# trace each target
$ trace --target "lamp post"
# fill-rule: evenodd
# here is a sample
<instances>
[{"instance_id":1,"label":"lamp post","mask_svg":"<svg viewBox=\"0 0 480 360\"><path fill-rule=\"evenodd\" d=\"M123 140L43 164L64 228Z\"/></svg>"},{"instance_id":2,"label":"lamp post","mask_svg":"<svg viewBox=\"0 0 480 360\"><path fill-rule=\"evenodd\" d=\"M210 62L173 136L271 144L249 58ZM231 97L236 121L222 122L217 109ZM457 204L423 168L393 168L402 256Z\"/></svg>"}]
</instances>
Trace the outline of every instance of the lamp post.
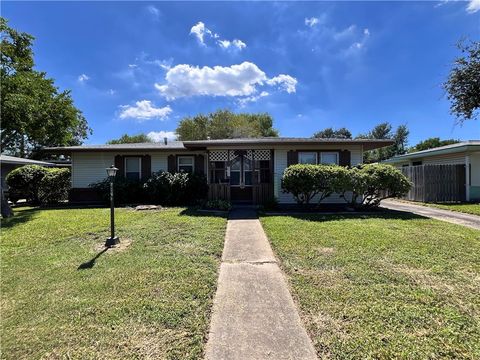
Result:
<instances>
[{"instance_id":1,"label":"lamp post","mask_svg":"<svg viewBox=\"0 0 480 360\"><path fill-rule=\"evenodd\" d=\"M111 237L106 239L105 247L111 247L116 245L120 242L119 238L115 236L114 212L114 180L116 173L119 169L112 165L108 168L105 168L110 181L110 211L111 233Z\"/></svg>"}]
</instances>

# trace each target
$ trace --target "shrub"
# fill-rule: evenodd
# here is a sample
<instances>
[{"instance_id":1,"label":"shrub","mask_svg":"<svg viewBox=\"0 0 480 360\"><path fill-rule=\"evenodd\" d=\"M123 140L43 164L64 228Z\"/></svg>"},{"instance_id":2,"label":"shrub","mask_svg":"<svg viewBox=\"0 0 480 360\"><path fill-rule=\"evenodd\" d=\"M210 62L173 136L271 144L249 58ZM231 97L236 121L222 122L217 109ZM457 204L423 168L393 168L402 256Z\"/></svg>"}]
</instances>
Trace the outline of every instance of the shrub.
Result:
<instances>
[{"instance_id":1,"label":"shrub","mask_svg":"<svg viewBox=\"0 0 480 360\"><path fill-rule=\"evenodd\" d=\"M50 169L37 165L26 165L10 171L6 178L6 182L10 189L9 190L16 200L24 197L30 202L37 205L39 202L39 197L38 195L40 183L43 178Z\"/></svg>"},{"instance_id":2,"label":"shrub","mask_svg":"<svg viewBox=\"0 0 480 360\"><path fill-rule=\"evenodd\" d=\"M410 181L397 169L390 165L384 164L369 164L354 168L349 170L349 175L344 183L343 196L345 200L355 207L373 208L378 207L383 199L402 196L409 191L412 185Z\"/></svg>"},{"instance_id":3,"label":"shrub","mask_svg":"<svg viewBox=\"0 0 480 360\"><path fill-rule=\"evenodd\" d=\"M118 176L114 180L114 199L115 205L134 204L143 202L145 198L145 192L143 186L144 182L137 180L133 180ZM95 189L106 203L110 203L110 180L108 177L103 180L89 185L90 188Z\"/></svg>"},{"instance_id":4,"label":"shrub","mask_svg":"<svg viewBox=\"0 0 480 360\"><path fill-rule=\"evenodd\" d=\"M205 203L204 208L209 209L225 211L227 211L231 210L232 206L230 202L225 200L210 200Z\"/></svg>"},{"instance_id":5,"label":"shrub","mask_svg":"<svg viewBox=\"0 0 480 360\"><path fill-rule=\"evenodd\" d=\"M40 182L38 192L39 199L42 204L54 204L68 199L68 194L71 187L70 178L70 170L63 168L52 168L54 169L49 169Z\"/></svg>"}]
</instances>

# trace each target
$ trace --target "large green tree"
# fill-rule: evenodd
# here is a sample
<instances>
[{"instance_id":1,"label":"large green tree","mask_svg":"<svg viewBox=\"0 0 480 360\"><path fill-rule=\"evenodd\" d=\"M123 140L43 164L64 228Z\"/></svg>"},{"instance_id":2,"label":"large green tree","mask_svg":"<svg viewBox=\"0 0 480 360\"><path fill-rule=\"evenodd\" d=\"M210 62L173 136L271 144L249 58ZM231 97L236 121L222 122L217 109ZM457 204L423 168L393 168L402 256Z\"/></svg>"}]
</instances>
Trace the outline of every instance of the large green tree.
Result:
<instances>
[{"instance_id":1,"label":"large green tree","mask_svg":"<svg viewBox=\"0 0 480 360\"><path fill-rule=\"evenodd\" d=\"M2 151L18 156L25 157L32 156L41 146L52 146L75 145L81 144L91 131L84 116L74 105L70 91L60 91L54 84L54 80L46 77L46 73L34 70L34 63L32 47L34 38L30 35L11 28L5 18L0 18L1 42L0 46L1 60L0 70L1 92L1 143Z\"/></svg>"},{"instance_id":2,"label":"large green tree","mask_svg":"<svg viewBox=\"0 0 480 360\"><path fill-rule=\"evenodd\" d=\"M439 140L441 139L437 137L433 137L427 139L420 142L414 146L408 149L408 152L413 152L420 151L443 146L453 144L460 142L461 141L453 139Z\"/></svg>"},{"instance_id":3,"label":"large green tree","mask_svg":"<svg viewBox=\"0 0 480 360\"><path fill-rule=\"evenodd\" d=\"M120 138L107 141L107 144L116 144L137 143L149 143L154 142L153 139L152 139L145 134L141 134L133 135L123 134Z\"/></svg>"},{"instance_id":4,"label":"large green tree","mask_svg":"<svg viewBox=\"0 0 480 360\"><path fill-rule=\"evenodd\" d=\"M219 110L207 115L202 114L191 117L187 117L181 120L176 130L178 135L178 139L183 141L190 140L221 139L244 138L273 137L278 137L278 131L273 128L273 119L269 114L265 113L254 114L244 113L234 113L228 110Z\"/></svg>"},{"instance_id":5,"label":"large green tree","mask_svg":"<svg viewBox=\"0 0 480 360\"><path fill-rule=\"evenodd\" d=\"M331 138L348 139L352 139L352 135L350 131L347 128L343 127L338 129L334 129L330 127L317 132L312 136L315 138Z\"/></svg>"},{"instance_id":6,"label":"large green tree","mask_svg":"<svg viewBox=\"0 0 480 360\"><path fill-rule=\"evenodd\" d=\"M474 119L478 119L478 111L480 108L480 41L473 41L469 43L461 42L458 45L461 55L455 61L448 77L443 86L447 92L447 96L451 103L450 109L452 114L456 116L458 121L461 123L466 120Z\"/></svg>"}]
</instances>

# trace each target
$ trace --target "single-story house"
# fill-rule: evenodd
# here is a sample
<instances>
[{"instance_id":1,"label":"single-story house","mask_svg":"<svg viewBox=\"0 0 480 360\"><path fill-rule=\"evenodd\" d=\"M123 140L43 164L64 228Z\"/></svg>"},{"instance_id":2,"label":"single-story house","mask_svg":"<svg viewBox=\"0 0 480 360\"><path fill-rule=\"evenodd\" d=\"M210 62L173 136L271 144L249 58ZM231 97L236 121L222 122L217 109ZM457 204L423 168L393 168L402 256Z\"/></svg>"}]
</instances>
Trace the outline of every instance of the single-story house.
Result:
<instances>
[{"instance_id":1,"label":"single-story house","mask_svg":"<svg viewBox=\"0 0 480 360\"><path fill-rule=\"evenodd\" d=\"M364 151L392 145L392 140L289 138L249 138L243 139L202 140L198 141L170 141L166 139L159 143L148 143L74 146L53 148L44 148L46 152L71 156L72 184L71 201L89 201L94 200L95 195L89 185L106 178L106 168L114 164L119 170L118 175L133 179L148 178L153 172L164 171L175 172L184 171L206 175L209 186L209 199L225 199L235 202L259 203L274 196L282 203L294 203L293 196L281 192L281 178L284 171L289 165L297 163L326 164L337 164L345 166L354 166L362 163ZM325 202L344 202L339 197L331 196Z\"/></svg>"},{"instance_id":2,"label":"single-story house","mask_svg":"<svg viewBox=\"0 0 480 360\"><path fill-rule=\"evenodd\" d=\"M391 164L404 170L408 170L417 167L421 166L426 169L431 169L433 172L436 167L442 173L435 177L444 183L451 180L445 171L450 167L445 166L441 167L437 165L456 165L457 170L460 170L462 176L452 176L462 180L459 190L466 201L480 201L480 140L470 140L444 146L396 156L383 162Z\"/></svg>"},{"instance_id":3,"label":"single-story house","mask_svg":"<svg viewBox=\"0 0 480 360\"><path fill-rule=\"evenodd\" d=\"M7 184L6 186L5 180L6 176L14 169L26 165L37 165L50 167L51 166L55 166L55 164L48 162L28 159L0 154L1 180L1 188L5 191L9 190Z\"/></svg>"}]
</instances>

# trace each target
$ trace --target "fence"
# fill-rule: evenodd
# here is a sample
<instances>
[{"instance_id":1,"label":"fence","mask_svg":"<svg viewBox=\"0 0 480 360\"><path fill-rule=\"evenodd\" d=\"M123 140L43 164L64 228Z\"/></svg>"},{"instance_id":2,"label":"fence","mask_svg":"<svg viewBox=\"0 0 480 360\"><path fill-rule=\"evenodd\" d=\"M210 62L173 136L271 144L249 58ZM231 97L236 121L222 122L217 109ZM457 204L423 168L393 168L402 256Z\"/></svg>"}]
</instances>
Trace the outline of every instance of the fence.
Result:
<instances>
[{"instance_id":1,"label":"fence","mask_svg":"<svg viewBox=\"0 0 480 360\"><path fill-rule=\"evenodd\" d=\"M465 165L420 165L401 168L402 173L409 178L413 184L412 188L407 195L402 198L409 200L427 202L458 202L466 200L465 182Z\"/></svg>"}]
</instances>

